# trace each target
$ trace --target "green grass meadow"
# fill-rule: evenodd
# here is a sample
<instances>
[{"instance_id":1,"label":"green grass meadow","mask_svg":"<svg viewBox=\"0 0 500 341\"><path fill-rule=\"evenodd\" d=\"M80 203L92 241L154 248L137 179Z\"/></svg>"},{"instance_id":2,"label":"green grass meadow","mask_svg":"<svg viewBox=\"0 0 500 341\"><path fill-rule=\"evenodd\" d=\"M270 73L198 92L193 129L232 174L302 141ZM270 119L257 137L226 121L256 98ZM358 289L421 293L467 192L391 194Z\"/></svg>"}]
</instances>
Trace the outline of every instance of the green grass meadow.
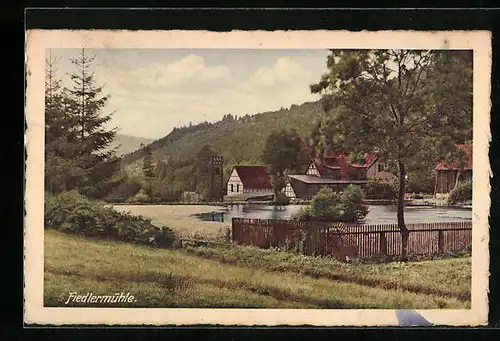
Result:
<instances>
[{"instance_id":1,"label":"green grass meadow","mask_svg":"<svg viewBox=\"0 0 500 341\"><path fill-rule=\"evenodd\" d=\"M185 249L160 249L118 242L95 240L50 230L45 230L45 265L44 306L160 307L237 308L313 308L346 309L369 308L398 309L431 309L444 308L465 309L470 308L470 257L406 263L372 264L347 264L328 259L323 259L270 250L262 250L250 247L192 247ZM65 303L71 291L83 295L90 292L96 295L111 295L122 292L134 295L136 300L130 303Z\"/></svg>"}]
</instances>

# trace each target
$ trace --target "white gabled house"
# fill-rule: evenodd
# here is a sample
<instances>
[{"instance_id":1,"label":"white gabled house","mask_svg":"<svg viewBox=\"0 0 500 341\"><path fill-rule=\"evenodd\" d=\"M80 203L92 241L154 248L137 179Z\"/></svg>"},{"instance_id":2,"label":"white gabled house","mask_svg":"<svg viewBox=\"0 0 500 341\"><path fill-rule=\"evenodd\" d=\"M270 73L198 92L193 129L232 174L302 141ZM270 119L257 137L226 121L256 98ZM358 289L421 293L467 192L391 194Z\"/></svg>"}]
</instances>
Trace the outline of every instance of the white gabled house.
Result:
<instances>
[{"instance_id":1,"label":"white gabled house","mask_svg":"<svg viewBox=\"0 0 500 341\"><path fill-rule=\"evenodd\" d=\"M227 183L226 190L227 188L227 196L234 196L249 193L263 193L268 194L273 193L273 187L272 189L271 179L266 167L262 166L235 166L232 171Z\"/></svg>"}]
</instances>

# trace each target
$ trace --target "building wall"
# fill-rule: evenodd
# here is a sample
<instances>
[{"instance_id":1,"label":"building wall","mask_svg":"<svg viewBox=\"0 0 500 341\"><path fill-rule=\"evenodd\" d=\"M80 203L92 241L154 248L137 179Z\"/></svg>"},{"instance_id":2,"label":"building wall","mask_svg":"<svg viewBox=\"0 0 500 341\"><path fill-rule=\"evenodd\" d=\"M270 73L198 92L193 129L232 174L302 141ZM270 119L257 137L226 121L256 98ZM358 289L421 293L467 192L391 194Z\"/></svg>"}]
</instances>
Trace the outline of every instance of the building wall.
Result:
<instances>
[{"instance_id":1,"label":"building wall","mask_svg":"<svg viewBox=\"0 0 500 341\"><path fill-rule=\"evenodd\" d=\"M273 193L273 192L272 188L268 188L252 187L245 187L243 192L246 193L262 192L266 192Z\"/></svg>"},{"instance_id":2,"label":"building wall","mask_svg":"<svg viewBox=\"0 0 500 341\"><path fill-rule=\"evenodd\" d=\"M312 175L320 177L335 179L340 179L341 177L341 170L339 169L332 169L324 168L323 170L324 174L322 176L320 173L317 167L316 167L315 163L311 162L308 167L308 168L306 172L307 175Z\"/></svg>"},{"instance_id":3,"label":"building wall","mask_svg":"<svg viewBox=\"0 0 500 341\"><path fill-rule=\"evenodd\" d=\"M438 170L436 173L436 193L449 193L454 187L456 183L456 178L458 171L456 170ZM467 180L472 181L472 170L466 170L461 172L460 176L459 181L465 181Z\"/></svg>"},{"instance_id":4,"label":"building wall","mask_svg":"<svg viewBox=\"0 0 500 341\"><path fill-rule=\"evenodd\" d=\"M391 173L387 171L388 169L388 165L384 163L376 162L368 169L367 174L367 178L369 179L386 180L390 180L394 178L394 174Z\"/></svg>"},{"instance_id":5,"label":"building wall","mask_svg":"<svg viewBox=\"0 0 500 341\"><path fill-rule=\"evenodd\" d=\"M294 190L290 182L288 182L286 186L282 191L284 192L286 197L291 198L296 198L296 195Z\"/></svg>"},{"instance_id":6,"label":"building wall","mask_svg":"<svg viewBox=\"0 0 500 341\"><path fill-rule=\"evenodd\" d=\"M233 169L227 184L227 195L229 196L238 195L244 193L245 189L236 171L236 169Z\"/></svg>"},{"instance_id":7,"label":"building wall","mask_svg":"<svg viewBox=\"0 0 500 341\"><path fill-rule=\"evenodd\" d=\"M320 177L320 174L317 168L313 162L312 161L309 165L308 170L307 168L306 174L310 175L314 175Z\"/></svg>"},{"instance_id":8,"label":"building wall","mask_svg":"<svg viewBox=\"0 0 500 341\"><path fill-rule=\"evenodd\" d=\"M366 168L356 167L351 167L351 165L348 169L348 171L349 179L354 180L363 180L367 179L367 172Z\"/></svg>"},{"instance_id":9,"label":"building wall","mask_svg":"<svg viewBox=\"0 0 500 341\"><path fill-rule=\"evenodd\" d=\"M455 184L456 178L456 171L454 170L439 170L436 174L436 193L446 193L450 192L453 188Z\"/></svg>"}]
</instances>

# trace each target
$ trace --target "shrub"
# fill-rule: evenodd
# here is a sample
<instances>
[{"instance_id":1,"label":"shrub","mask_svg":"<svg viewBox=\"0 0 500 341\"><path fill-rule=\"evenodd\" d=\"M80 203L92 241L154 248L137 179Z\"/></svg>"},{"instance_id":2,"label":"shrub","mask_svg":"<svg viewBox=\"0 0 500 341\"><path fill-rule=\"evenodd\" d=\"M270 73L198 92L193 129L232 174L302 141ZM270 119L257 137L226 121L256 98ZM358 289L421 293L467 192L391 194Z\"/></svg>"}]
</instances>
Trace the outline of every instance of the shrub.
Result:
<instances>
[{"instance_id":1,"label":"shrub","mask_svg":"<svg viewBox=\"0 0 500 341\"><path fill-rule=\"evenodd\" d=\"M393 200L397 198L397 189L392 182L384 180L370 180L364 188L364 192L367 198L372 199L380 199Z\"/></svg>"},{"instance_id":2,"label":"shrub","mask_svg":"<svg viewBox=\"0 0 500 341\"><path fill-rule=\"evenodd\" d=\"M316 220L338 220L341 214L340 211L340 195L328 188L324 187L312 198L311 203L311 213L312 217Z\"/></svg>"},{"instance_id":3,"label":"shrub","mask_svg":"<svg viewBox=\"0 0 500 341\"><path fill-rule=\"evenodd\" d=\"M472 182L470 181L462 181L464 182L459 182L455 188L451 191L449 196L448 199L448 203L451 204L469 201L470 200L472 200Z\"/></svg>"},{"instance_id":4,"label":"shrub","mask_svg":"<svg viewBox=\"0 0 500 341\"><path fill-rule=\"evenodd\" d=\"M408 174L407 185L407 192L414 193L434 194L435 177L432 172L412 172Z\"/></svg>"},{"instance_id":5,"label":"shrub","mask_svg":"<svg viewBox=\"0 0 500 341\"><path fill-rule=\"evenodd\" d=\"M309 221L313 220L311 209L311 207L309 206L303 206L305 207L301 207L299 211L293 214L292 217L293 220L304 221Z\"/></svg>"},{"instance_id":6,"label":"shrub","mask_svg":"<svg viewBox=\"0 0 500 341\"><path fill-rule=\"evenodd\" d=\"M142 189L141 189L128 201L133 202L148 202L149 198L148 193L147 195L146 190Z\"/></svg>"},{"instance_id":7,"label":"shrub","mask_svg":"<svg viewBox=\"0 0 500 341\"><path fill-rule=\"evenodd\" d=\"M340 203L341 219L343 220L354 221L358 219L362 219L366 216L368 212L368 208L363 204L363 193L359 186L351 185L344 189L340 198Z\"/></svg>"},{"instance_id":8,"label":"shrub","mask_svg":"<svg viewBox=\"0 0 500 341\"><path fill-rule=\"evenodd\" d=\"M45 228L50 229L55 229L67 232L93 237L118 240L128 242L151 245L156 245L160 247L170 247L175 239L175 235L171 229L164 227L160 228L153 225L150 220L140 216L136 216L126 213L121 213L99 201L93 201L88 199L76 191L72 191L62 193L56 196L50 196L46 198L44 217Z\"/></svg>"},{"instance_id":9,"label":"shrub","mask_svg":"<svg viewBox=\"0 0 500 341\"><path fill-rule=\"evenodd\" d=\"M296 220L307 221L315 220L322 221L353 221L364 218L368 212L367 208L363 203L363 194L359 186L350 185L340 194L335 192L328 188L324 187L312 198L310 206L302 209L292 217Z\"/></svg>"},{"instance_id":10,"label":"shrub","mask_svg":"<svg viewBox=\"0 0 500 341\"><path fill-rule=\"evenodd\" d=\"M124 198L131 198L139 192L142 187L142 183L140 177L132 177L128 178L111 191L112 192L105 198L113 201Z\"/></svg>"}]
</instances>

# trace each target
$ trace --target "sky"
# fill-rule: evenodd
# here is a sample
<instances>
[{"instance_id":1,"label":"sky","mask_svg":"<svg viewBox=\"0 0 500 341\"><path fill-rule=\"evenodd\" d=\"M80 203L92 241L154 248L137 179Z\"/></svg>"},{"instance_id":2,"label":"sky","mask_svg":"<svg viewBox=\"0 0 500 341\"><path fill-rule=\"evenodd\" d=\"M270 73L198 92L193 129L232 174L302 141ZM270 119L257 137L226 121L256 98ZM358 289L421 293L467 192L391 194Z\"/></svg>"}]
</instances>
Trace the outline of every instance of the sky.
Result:
<instances>
[{"instance_id":1,"label":"sky","mask_svg":"<svg viewBox=\"0 0 500 341\"><path fill-rule=\"evenodd\" d=\"M220 120L226 114L243 115L288 108L293 104L299 104L320 99L318 95L310 93L309 85L318 81L326 69L327 50L268 50L186 49L86 49L86 54L95 55L92 70L98 85L104 85L104 93L109 94L110 98L104 112L114 112L109 127L117 127L121 134L157 139L170 133L173 128L206 121L213 122ZM79 55L79 49L50 49L47 54L59 60L56 67L58 77L63 78L63 83L70 84L69 74L75 70L69 59Z\"/></svg>"}]
</instances>

